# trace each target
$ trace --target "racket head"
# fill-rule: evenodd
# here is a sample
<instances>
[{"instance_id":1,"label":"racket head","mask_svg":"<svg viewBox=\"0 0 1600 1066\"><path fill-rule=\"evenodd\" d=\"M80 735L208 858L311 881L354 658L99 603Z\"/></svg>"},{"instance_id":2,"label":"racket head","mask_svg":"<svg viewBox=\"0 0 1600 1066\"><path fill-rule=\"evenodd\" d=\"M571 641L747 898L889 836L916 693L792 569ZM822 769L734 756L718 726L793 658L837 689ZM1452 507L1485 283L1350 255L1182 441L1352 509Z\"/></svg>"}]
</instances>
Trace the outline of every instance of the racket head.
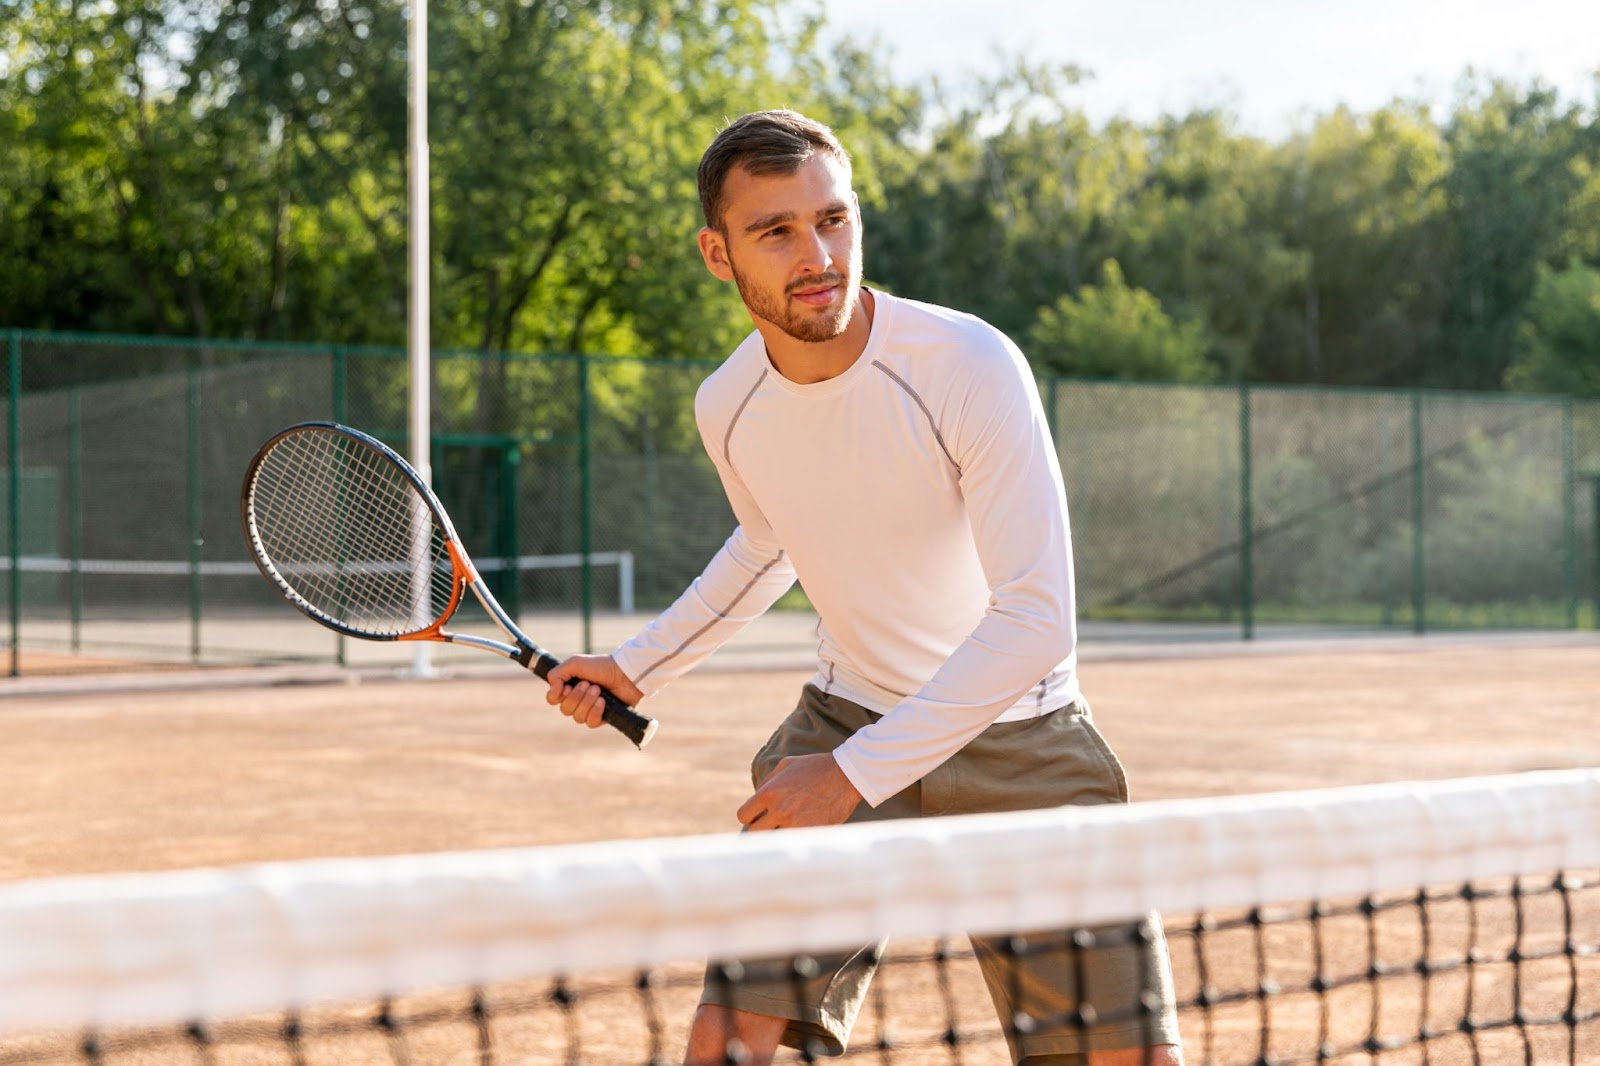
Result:
<instances>
[{"instance_id":1,"label":"racket head","mask_svg":"<svg viewBox=\"0 0 1600 1066\"><path fill-rule=\"evenodd\" d=\"M307 422L288 427L271 437L250 461L241 490L241 524L256 565L290 603L317 622L348 635L371 640L425 639L434 636L459 605L470 571L449 518L421 477L399 454L369 434L331 422Z\"/></svg>"}]
</instances>

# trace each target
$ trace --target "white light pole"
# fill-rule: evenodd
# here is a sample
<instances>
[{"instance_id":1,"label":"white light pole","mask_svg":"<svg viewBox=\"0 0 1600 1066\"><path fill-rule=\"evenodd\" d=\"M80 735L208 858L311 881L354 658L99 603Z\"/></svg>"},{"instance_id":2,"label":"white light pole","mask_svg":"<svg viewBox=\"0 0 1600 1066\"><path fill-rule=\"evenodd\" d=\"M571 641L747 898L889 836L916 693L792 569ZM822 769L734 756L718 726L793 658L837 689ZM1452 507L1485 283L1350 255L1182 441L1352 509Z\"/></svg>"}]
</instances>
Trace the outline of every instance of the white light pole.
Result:
<instances>
[{"instance_id":1,"label":"white light pole","mask_svg":"<svg viewBox=\"0 0 1600 1066\"><path fill-rule=\"evenodd\" d=\"M408 218L409 283L408 316L409 412L410 461L425 482L431 485L430 300L430 222L429 189L427 0L411 0L409 35ZM433 676L428 643L419 641L413 647L412 676ZM425 581L423 596L431 584Z\"/></svg>"}]
</instances>

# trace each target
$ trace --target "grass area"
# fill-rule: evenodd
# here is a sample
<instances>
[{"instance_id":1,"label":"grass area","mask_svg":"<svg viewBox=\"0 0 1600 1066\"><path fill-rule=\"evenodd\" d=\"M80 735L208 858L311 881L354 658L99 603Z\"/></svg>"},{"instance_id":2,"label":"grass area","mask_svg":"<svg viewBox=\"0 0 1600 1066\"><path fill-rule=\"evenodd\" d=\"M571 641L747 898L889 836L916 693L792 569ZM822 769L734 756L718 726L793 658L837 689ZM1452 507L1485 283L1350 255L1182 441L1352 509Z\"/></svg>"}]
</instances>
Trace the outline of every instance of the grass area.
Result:
<instances>
[{"instance_id":1,"label":"grass area","mask_svg":"<svg viewBox=\"0 0 1600 1066\"><path fill-rule=\"evenodd\" d=\"M778 610L808 611L813 609L811 601L799 584L795 584L791 589L782 596L773 607Z\"/></svg>"},{"instance_id":2,"label":"grass area","mask_svg":"<svg viewBox=\"0 0 1600 1066\"><path fill-rule=\"evenodd\" d=\"M1424 628L1431 630L1461 630L1571 627L1566 601L1541 601L1463 605L1442 601L1427 601L1423 612ZM1255 624L1356 626L1410 630L1416 619L1408 603L1401 608L1369 603L1290 604L1263 602L1252 605ZM1243 624L1239 605L1200 604L1178 607L1155 605L1127 605L1112 607L1080 604L1080 618L1092 621ZM1597 629L1596 604L1578 603L1576 615L1577 629Z\"/></svg>"}]
</instances>

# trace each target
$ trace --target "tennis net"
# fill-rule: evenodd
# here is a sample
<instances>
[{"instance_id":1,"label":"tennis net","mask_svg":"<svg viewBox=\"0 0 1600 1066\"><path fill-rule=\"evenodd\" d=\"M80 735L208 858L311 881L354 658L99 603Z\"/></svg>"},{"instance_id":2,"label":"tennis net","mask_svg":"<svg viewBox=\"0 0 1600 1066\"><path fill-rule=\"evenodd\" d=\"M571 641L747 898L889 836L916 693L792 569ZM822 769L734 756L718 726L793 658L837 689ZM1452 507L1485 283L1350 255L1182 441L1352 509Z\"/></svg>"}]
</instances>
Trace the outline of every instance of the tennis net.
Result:
<instances>
[{"instance_id":1,"label":"tennis net","mask_svg":"<svg viewBox=\"0 0 1600 1066\"><path fill-rule=\"evenodd\" d=\"M787 831L376 859L337 859L194 871L32 881L0 886L0 1063L594 1063L678 1063L708 958L784 955L801 981L811 953L893 938L845 1057L869 1063L1007 1063L1005 1030L1025 1031L1041 1019L996 1017L962 934L1062 928L1066 934L1010 938L1005 950L1092 950L1094 936L1144 936L1146 914L1160 912L1172 958L1187 1063L1600 1063L1600 770L1569 771ZM1088 991L1067 1022L1083 1026L1112 1017L1148 1018L1154 1004L1094 1002ZM740 981L741 965L716 966L717 980ZM777 1061L815 1061L805 1048ZM746 1062L735 1045L719 1062Z\"/></svg>"}]
</instances>

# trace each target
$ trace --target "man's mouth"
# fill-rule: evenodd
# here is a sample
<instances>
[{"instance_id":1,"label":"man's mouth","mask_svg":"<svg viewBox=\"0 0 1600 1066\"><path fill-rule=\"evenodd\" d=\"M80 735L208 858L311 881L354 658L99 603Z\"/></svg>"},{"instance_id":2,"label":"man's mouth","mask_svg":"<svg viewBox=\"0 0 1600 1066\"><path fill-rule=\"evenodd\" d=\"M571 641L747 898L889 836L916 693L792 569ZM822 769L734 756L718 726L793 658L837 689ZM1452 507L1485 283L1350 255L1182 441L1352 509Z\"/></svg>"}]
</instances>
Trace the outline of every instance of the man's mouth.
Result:
<instances>
[{"instance_id":1,"label":"man's mouth","mask_svg":"<svg viewBox=\"0 0 1600 1066\"><path fill-rule=\"evenodd\" d=\"M791 292L793 298L809 306L818 307L824 307L831 303L838 289L842 283L838 281L831 281L819 284L815 284L798 289Z\"/></svg>"}]
</instances>

